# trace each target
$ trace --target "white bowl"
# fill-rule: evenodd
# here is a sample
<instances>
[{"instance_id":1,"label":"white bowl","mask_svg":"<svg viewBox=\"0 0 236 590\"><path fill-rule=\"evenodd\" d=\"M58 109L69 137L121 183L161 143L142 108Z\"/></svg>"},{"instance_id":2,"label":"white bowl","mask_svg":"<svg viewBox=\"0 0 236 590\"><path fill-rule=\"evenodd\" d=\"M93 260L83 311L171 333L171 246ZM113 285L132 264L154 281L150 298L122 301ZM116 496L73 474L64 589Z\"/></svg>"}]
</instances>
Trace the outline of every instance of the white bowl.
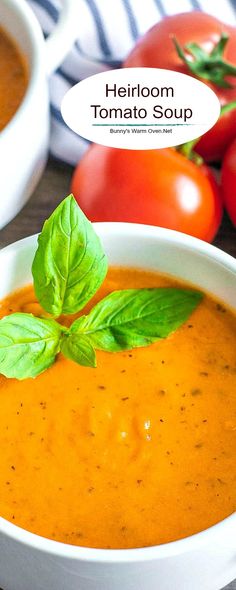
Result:
<instances>
[{"instance_id":1,"label":"white bowl","mask_svg":"<svg viewBox=\"0 0 236 590\"><path fill-rule=\"evenodd\" d=\"M236 514L234 514L209 529L179 541L147 548L122 550L103 550L72 546L43 538L28 532L0 518L0 586L7 590L168 590L218 590L236 577ZM236 260L211 245L186 235L160 228L133 224L111 223L96 224L96 231L100 235L111 264L158 270L191 282L221 299L236 310ZM19 288L31 280L31 265L36 245L36 235L7 247L0 252L0 270L1 274L0 297L2 298L13 289Z\"/></svg>"},{"instance_id":2,"label":"white bowl","mask_svg":"<svg viewBox=\"0 0 236 590\"><path fill-rule=\"evenodd\" d=\"M0 24L14 39L25 56L29 66L29 80L25 96L18 110L6 127L0 133L0 188L1 192L0 207L0 229L6 225L21 209L32 193L43 171L46 162L49 144L49 102L47 76L59 65L74 42L78 26L79 8L77 0L62 0L63 5L59 20L51 36L45 41L39 24L28 3L24 0L1 0L0 17Z\"/></svg>"}]
</instances>

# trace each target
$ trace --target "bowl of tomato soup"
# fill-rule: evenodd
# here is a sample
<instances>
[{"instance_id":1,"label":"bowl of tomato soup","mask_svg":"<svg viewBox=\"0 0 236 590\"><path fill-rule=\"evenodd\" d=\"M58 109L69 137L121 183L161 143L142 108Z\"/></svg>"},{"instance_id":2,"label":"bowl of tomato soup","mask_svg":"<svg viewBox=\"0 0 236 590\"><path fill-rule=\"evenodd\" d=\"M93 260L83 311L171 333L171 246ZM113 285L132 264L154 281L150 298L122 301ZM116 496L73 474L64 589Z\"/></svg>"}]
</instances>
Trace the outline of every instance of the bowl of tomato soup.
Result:
<instances>
[{"instance_id":1,"label":"bowl of tomato soup","mask_svg":"<svg viewBox=\"0 0 236 590\"><path fill-rule=\"evenodd\" d=\"M235 452L236 448L236 260L209 244L172 230L133 224L101 223L94 225L109 259L109 270L103 285L95 296L95 302L114 290L127 288L193 286L204 293L203 300L186 323L171 336L148 347L117 353L98 352L98 369L82 367L60 356L54 366L34 380L18 381L0 376L0 447L0 587L13 590L69 589L92 590L157 590L219 590L236 577L236 484ZM36 247L36 235L7 247L0 252L1 281L0 292L0 317L18 311L41 314L31 283L31 266Z\"/></svg>"},{"instance_id":2,"label":"bowl of tomato soup","mask_svg":"<svg viewBox=\"0 0 236 590\"><path fill-rule=\"evenodd\" d=\"M78 4L73 0L63 0L60 18L54 32L45 43L41 27L26 0L2 0L0 16L0 155L1 162L0 179L0 186L3 197L0 204L0 228L6 225L21 209L32 193L43 171L47 158L49 142L49 112L48 77L61 62L72 45L76 36L75 25L78 15Z\"/></svg>"}]
</instances>

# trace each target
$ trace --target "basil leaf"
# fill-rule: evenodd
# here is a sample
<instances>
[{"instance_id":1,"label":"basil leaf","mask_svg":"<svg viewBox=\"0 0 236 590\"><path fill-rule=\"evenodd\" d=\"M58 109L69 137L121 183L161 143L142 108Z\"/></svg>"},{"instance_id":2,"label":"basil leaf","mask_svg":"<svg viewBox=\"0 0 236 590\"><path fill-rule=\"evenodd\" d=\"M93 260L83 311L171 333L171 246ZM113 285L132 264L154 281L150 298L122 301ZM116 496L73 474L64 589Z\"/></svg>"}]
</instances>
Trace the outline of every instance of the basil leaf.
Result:
<instances>
[{"instance_id":1,"label":"basil leaf","mask_svg":"<svg viewBox=\"0 0 236 590\"><path fill-rule=\"evenodd\" d=\"M61 343L61 350L64 356L72 360L81 365L89 367L96 367L96 354L94 349L92 346L88 337L84 335L71 334L64 337Z\"/></svg>"},{"instance_id":2,"label":"basil leaf","mask_svg":"<svg viewBox=\"0 0 236 590\"><path fill-rule=\"evenodd\" d=\"M60 349L60 341L61 333L65 329L53 320L43 319L38 318L26 313L14 313L0 320L0 372L7 377L22 379L36 376L52 365L56 355Z\"/></svg>"},{"instance_id":3,"label":"basil leaf","mask_svg":"<svg viewBox=\"0 0 236 590\"><path fill-rule=\"evenodd\" d=\"M202 298L202 294L192 290L169 288L152 288L150 289L133 289L113 292L97 304L88 315L79 318L71 325L70 332L78 335L83 334L88 336L92 345L96 348L107 351L116 351L146 346L159 339L165 338L185 322Z\"/></svg>"},{"instance_id":4,"label":"basil leaf","mask_svg":"<svg viewBox=\"0 0 236 590\"><path fill-rule=\"evenodd\" d=\"M88 302L98 289L104 280L107 270L107 260L102 248L100 241L92 226L78 206L72 194L65 198L45 223L38 239L38 248L35 255L32 267L35 293L42 307L55 317L65 314L72 314L80 310Z\"/></svg>"}]
</instances>

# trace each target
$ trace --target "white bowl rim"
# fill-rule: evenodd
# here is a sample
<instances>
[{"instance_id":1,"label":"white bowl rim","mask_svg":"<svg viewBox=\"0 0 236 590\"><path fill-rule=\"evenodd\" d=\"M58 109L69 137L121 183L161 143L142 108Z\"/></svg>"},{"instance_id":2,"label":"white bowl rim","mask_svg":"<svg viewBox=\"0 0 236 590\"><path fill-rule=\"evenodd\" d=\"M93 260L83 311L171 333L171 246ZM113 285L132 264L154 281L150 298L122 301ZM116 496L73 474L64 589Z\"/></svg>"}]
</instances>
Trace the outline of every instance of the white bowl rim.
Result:
<instances>
[{"instance_id":1,"label":"white bowl rim","mask_svg":"<svg viewBox=\"0 0 236 590\"><path fill-rule=\"evenodd\" d=\"M43 61L40 49L43 50L44 37L43 36L42 30L37 19L32 10L25 0L21 0L20 4L17 0L7 0L13 13L15 18L21 17L26 31L27 31L27 36L30 41L32 53L31 57L32 61L32 65L31 72L29 72L29 77L25 93L22 100L13 116L4 128L0 132L0 141L4 141L5 136L9 133L14 133L15 128L21 123L21 119L31 102L31 98L37 84L38 78L41 77L43 69ZM19 48L22 54L22 50L18 43L6 29L7 34ZM3 28L5 32L5 28L3 24Z\"/></svg>"},{"instance_id":2,"label":"white bowl rim","mask_svg":"<svg viewBox=\"0 0 236 590\"><path fill-rule=\"evenodd\" d=\"M225 532L229 524L236 526L236 512L218 523L202 531L182 539L164 544L130 549L101 549L71 545L52 540L30 532L0 517L0 533L16 541L48 554L77 561L103 563L138 563L151 561L185 553L192 550L197 550L214 540L216 531L218 537L219 531ZM94 224L99 236L105 231L106 236L110 233L113 238L116 232L128 236L141 235L147 237L165 238L168 243L176 243L218 262L236 274L236 259L213 245L188 235L172 230L147 225L116 222L100 222ZM0 261L8 252L25 248L30 249L36 245L37 233L15 242L4 248L0 252ZM222 541L222 548L225 543ZM219 548L221 546L218 540Z\"/></svg>"},{"instance_id":3,"label":"white bowl rim","mask_svg":"<svg viewBox=\"0 0 236 590\"><path fill-rule=\"evenodd\" d=\"M165 238L167 242L181 244L187 249L195 251L211 260L216 261L223 266L234 273L236 273L236 258L212 244L187 234L174 230L162 227L136 223L124 222L95 222L92 224L98 231L99 236L106 227L105 233L106 237L109 233L113 238L116 232L117 233L127 236L125 237L139 235L141 231L143 236L148 238L153 237ZM39 234L34 234L15 241L0 249L0 259L2 254L25 246L29 247L35 245Z\"/></svg>"}]
</instances>

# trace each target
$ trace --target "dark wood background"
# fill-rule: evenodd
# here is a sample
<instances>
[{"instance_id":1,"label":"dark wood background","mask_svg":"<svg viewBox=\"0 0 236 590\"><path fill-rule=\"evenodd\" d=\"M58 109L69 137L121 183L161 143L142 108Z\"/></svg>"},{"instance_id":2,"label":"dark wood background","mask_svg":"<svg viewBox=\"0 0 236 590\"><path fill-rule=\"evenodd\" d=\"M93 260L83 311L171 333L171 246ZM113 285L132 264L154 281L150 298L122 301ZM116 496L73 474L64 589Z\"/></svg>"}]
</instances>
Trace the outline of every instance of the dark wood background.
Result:
<instances>
[{"instance_id":1,"label":"dark wood background","mask_svg":"<svg viewBox=\"0 0 236 590\"><path fill-rule=\"evenodd\" d=\"M0 231L0 247L4 247L10 243L40 231L44 220L48 217L58 204L70 191L70 181L73 169L68 165L51 160L48 164L40 182L33 195L24 208L13 221L8 224L4 229ZM236 257L236 231L226 216L225 216L220 230L214 242L214 244L235 257ZM236 580L224 589L227 590L236 590Z\"/></svg>"}]
</instances>

